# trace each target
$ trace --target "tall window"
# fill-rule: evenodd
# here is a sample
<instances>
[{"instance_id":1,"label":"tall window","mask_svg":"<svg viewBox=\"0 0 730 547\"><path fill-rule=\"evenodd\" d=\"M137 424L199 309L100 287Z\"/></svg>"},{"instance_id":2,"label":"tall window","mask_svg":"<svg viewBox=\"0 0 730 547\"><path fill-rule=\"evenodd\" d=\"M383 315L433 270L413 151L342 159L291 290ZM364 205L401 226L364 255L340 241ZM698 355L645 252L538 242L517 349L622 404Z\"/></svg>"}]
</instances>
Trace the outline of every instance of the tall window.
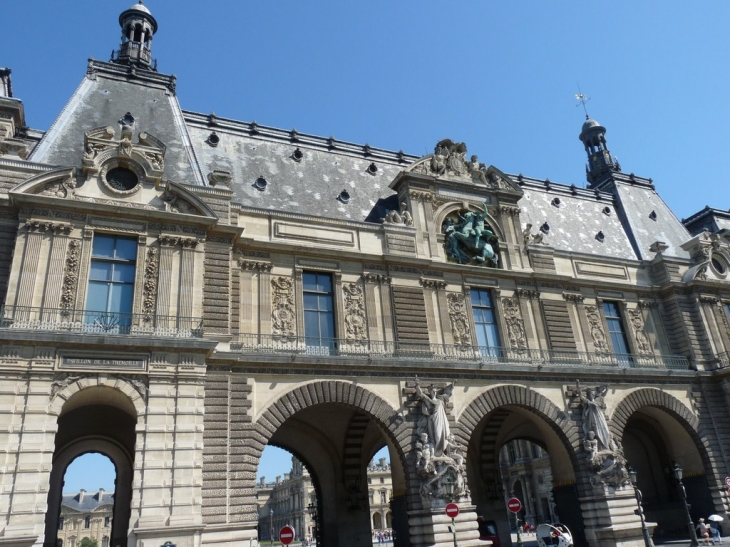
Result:
<instances>
[{"instance_id":1,"label":"tall window","mask_svg":"<svg viewBox=\"0 0 730 547\"><path fill-rule=\"evenodd\" d=\"M91 517L90 516L86 516L84 522L84 528L86 529L90 528Z\"/></svg>"},{"instance_id":2,"label":"tall window","mask_svg":"<svg viewBox=\"0 0 730 547\"><path fill-rule=\"evenodd\" d=\"M617 302L606 301L603 304L604 315L606 319L608 330L614 353L618 355L619 362L628 365L630 362L629 349L624 327Z\"/></svg>"},{"instance_id":3,"label":"tall window","mask_svg":"<svg viewBox=\"0 0 730 547\"><path fill-rule=\"evenodd\" d=\"M58 524L58 530L63 530L64 524L64 517L59 517Z\"/></svg>"},{"instance_id":4,"label":"tall window","mask_svg":"<svg viewBox=\"0 0 730 547\"><path fill-rule=\"evenodd\" d=\"M471 289L471 302L475 325L478 345L482 354L486 355L497 356L495 348L500 347L500 341L495 316L493 303L490 291L481 289Z\"/></svg>"},{"instance_id":5,"label":"tall window","mask_svg":"<svg viewBox=\"0 0 730 547\"><path fill-rule=\"evenodd\" d=\"M105 234L95 234L93 242L86 310L86 322L92 324L102 330L111 330L130 325L133 299L137 245L136 239Z\"/></svg>"},{"instance_id":6,"label":"tall window","mask_svg":"<svg viewBox=\"0 0 730 547\"><path fill-rule=\"evenodd\" d=\"M334 325L334 295L331 275L313 272L303 272L303 281L304 312L306 344L310 353L319 353L314 348L321 348L321 353L329 353L334 347L335 330Z\"/></svg>"}]
</instances>

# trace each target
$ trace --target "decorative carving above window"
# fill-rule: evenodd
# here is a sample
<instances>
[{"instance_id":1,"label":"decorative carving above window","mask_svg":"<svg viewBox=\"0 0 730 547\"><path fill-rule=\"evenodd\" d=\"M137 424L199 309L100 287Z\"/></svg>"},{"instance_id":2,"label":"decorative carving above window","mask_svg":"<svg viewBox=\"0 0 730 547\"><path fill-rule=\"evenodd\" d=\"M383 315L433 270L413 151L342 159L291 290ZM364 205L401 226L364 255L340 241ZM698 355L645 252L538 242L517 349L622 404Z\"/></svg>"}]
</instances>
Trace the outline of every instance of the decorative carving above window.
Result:
<instances>
[{"instance_id":1,"label":"decorative carving above window","mask_svg":"<svg viewBox=\"0 0 730 547\"><path fill-rule=\"evenodd\" d=\"M85 133L84 154L82 161L82 169L88 179L101 172L101 182L109 189L115 193L126 193L132 191L135 187L128 188L132 177L123 178L127 182L121 188L112 181L119 181L113 174L119 167L133 172L140 181L148 181L154 183L161 183L164 167L164 158L166 147L159 139L143 131L138 134L138 139L136 143L132 143L133 127L129 125L123 125L121 129L121 136L117 141L115 129L110 126L93 129ZM112 180L108 180L112 172Z\"/></svg>"}]
</instances>

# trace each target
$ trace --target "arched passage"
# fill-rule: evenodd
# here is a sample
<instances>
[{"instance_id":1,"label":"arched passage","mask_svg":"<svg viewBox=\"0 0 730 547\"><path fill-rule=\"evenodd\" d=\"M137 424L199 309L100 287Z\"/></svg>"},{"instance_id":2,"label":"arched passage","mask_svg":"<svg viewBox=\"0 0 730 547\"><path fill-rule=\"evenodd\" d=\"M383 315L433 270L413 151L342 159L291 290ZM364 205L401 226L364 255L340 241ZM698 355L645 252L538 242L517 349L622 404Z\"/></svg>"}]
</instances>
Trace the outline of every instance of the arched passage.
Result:
<instances>
[{"instance_id":1,"label":"arched passage","mask_svg":"<svg viewBox=\"0 0 730 547\"><path fill-rule=\"evenodd\" d=\"M657 523L655 537L686 534L686 521L684 505L678 483L671 469L676 462L683 470L683 479L692 518L695 522L700 517L723 511L722 504L717 507L712 498L711 486L717 491L720 487L706 447L702 442L698 433L699 419L676 398L658 389L640 389L631 393L618 404L609 423L612 432L622 443L627 461L637 473L638 486L643 496L642 504L648 520Z\"/></svg>"},{"instance_id":2,"label":"arched passage","mask_svg":"<svg viewBox=\"0 0 730 547\"><path fill-rule=\"evenodd\" d=\"M528 446L532 443L544 449L550 456L550 472L553 487L550 500L563 523L573 531L576 546L586 545L581 505L579 499L582 476L576 457L579 435L574 423L547 398L524 386L509 385L495 387L478 396L464 411L458 420L459 432L468 446L467 463L468 477L473 502L477 507L477 513L487 521L495 521L502 541L508 545L511 524L508 520L505 504L510 494L509 488L522 489L526 520L532 524L543 505L538 493L531 488L533 471L523 465L528 455L515 457L515 474L504 478L498 456L502 447L514 441L530 441L523 446Z\"/></svg>"},{"instance_id":3,"label":"arched passage","mask_svg":"<svg viewBox=\"0 0 730 547\"><path fill-rule=\"evenodd\" d=\"M386 444L389 448L392 474L392 507L402 507L402 515L397 510L394 519L403 521L403 529L396 540L408 546L407 510L406 495L408 479L405 469L406 452L398 441L407 427L391 405L370 391L346 382L329 381L311 383L288 392L271 404L253 423L265 442L283 448L297 455L305 464L318 484L318 521L322 542L328 546L360 544L368 545L371 540L371 520L368 505L367 464L376 452Z\"/></svg>"},{"instance_id":4,"label":"arched passage","mask_svg":"<svg viewBox=\"0 0 730 547\"><path fill-rule=\"evenodd\" d=\"M72 461L83 454L96 452L107 456L112 462L116 470L114 510L109 544L113 547L126 546L131 509L133 466L136 436L137 410L135 403L123 391L107 385L86 385L76 382L57 396L52 403L51 409L57 409L59 417L50 481L44 543L45 547L54 547L56 543L56 534L63 490L63 479L67 468Z\"/></svg>"}]
</instances>

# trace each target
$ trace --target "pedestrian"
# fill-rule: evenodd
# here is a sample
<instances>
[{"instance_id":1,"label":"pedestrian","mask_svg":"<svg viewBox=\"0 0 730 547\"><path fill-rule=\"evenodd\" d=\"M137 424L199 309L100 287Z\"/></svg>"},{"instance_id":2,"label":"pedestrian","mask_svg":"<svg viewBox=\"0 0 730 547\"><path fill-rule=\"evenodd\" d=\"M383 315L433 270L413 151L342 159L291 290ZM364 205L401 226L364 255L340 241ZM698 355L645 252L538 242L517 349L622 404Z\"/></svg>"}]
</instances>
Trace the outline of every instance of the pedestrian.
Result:
<instances>
[{"instance_id":1,"label":"pedestrian","mask_svg":"<svg viewBox=\"0 0 730 547\"><path fill-rule=\"evenodd\" d=\"M700 518L697 526L696 527L697 532L699 537L703 538L705 544L711 544L710 536L709 531L709 527L705 523L704 518Z\"/></svg>"}]
</instances>

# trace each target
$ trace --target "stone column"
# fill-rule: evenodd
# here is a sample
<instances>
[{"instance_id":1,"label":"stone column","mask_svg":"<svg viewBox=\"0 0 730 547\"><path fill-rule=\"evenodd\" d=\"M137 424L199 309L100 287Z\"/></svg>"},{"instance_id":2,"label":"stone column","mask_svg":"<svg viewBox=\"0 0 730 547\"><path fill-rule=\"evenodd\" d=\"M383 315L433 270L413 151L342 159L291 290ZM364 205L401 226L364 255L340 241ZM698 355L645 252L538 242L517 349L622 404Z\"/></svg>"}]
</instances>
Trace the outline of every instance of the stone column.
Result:
<instances>
[{"instance_id":1,"label":"stone column","mask_svg":"<svg viewBox=\"0 0 730 547\"><path fill-rule=\"evenodd\" d=\"M362 276L364 282L365 302L366 313L368 328L368 339L373 342L382 340L378 309L378 301L376 293L376 289L378 281L378 274L364 273Z\"/></svg>"},{"instance_id":2,"label":"stone column","mask_svg":"<svg viewBox=\"0 0 730 547\"><path fill-rule=\"evenodd\" d=\"M26 224L25 246L23 252L15 304L18 308L29 307L33 305L34 296L41 250L43 240L42 223L28 220ZM30 310L22 310L25 315Z\"/></svg>"},{"instance_id":3,"label":"stone column","mask_svg":"<svg viewBox=\"0 0 730 547\"><path fill-rule=\"evenodd\" d=\"M198 244L198 240L189 238L181 240L182 247L180 261L180 274L179 289L178 312L177 314L179 318L191 318L193 314L193 298L195 290L194 283L195 249Z\"/></svg>"},{"instance_id":4,"label":"stone column","mask_svg":"<svg viewBox=\"0 0 730 547\"><path fill-rule=\"evenodd\" d=\"M156 314L159 318L170 316L171 297L172 287L172 275L173 257L175 249L178 243L178 238L167 236L163 236L159 237L160 247L159 271L158 284L158 290Z\"/></svg>"},{"instance_id":5,"label":"stone column","mask_svg":"<svg viewBox=\"0 0 730 547\"><path fill-rule=\"evenodd\" d=\"M258 291L259 299L258 303L259 317L259 333L265 335L270 335L272 331L271 314L272 316L271 287L271 277L272 263L261 263L258 267L259 271L259 286Z\"/></svg>"},{"instance_id":6,"label":"stone column","mask_svg":"<svg viewBox=\"0 0 730 547\"><path fill-rule=\"evenodd\" d=\"M71 230L71 224L60 224L55 225L52 231L51 250L47 273L46 284L43 297L43 307L46 308L56 309L60 307L65 268L65 259L68 246L68 236Z\"/></svg>"},{"instance_id":7,"label":"stone column","mask_svg":"<svg viewBox=\"0 0 730 547\"><path fill-rule=\"evenodd\" d=\"M75 310L85 310L85 304L86 290L88 285L88 281L93 244L94 231L86 227L83 232L83 236L81 252L81 263L79 267L78 282L76 293L76 301Z\"/></svg>"},{"instance_id":8,"label":"stone column","mask_svg":"<svg viewBox=\"0 0 730 547\"><path fill-rule=\"evenodd\" d=\"M392 277L383 275L384 276L380 276L380 291L384 338L386 342L394 342L394 331L391 288L390 285L392 281Z\"/></svg>"}]
</instances>

